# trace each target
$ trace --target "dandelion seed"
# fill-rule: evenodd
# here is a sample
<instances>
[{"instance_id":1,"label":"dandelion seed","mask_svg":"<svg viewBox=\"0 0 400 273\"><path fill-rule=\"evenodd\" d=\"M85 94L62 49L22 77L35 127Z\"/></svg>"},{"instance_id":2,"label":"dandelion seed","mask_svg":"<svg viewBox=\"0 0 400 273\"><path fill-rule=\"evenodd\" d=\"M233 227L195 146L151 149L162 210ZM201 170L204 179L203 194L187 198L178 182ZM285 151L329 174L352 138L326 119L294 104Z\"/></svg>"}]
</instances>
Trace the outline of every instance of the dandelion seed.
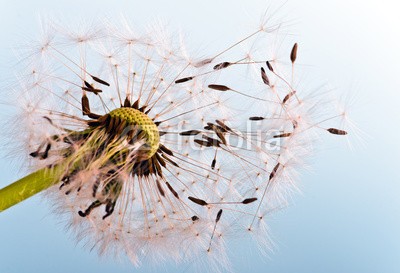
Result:
<instances>
[{"instance_id":1,"label":"dandelion seed","mask_svg":"<svg viewBox=\"0 0 400 273\"><path fill-rule=\"evenodd\" d=\"M204 206L208 205L208 203L201 199L196 198L191 196L189 196L188 199L194 203L200 205L200 206Z\"/></svg>"},{"instance_id":2,"label":"dandelion seed","mask_svg":"<svg viewBox=\"0 0 400 273\"><path fill-rule=\"evenodd\" d=\"M249 120L253 121L257 121L264 120L264 117L250 117Z\"/></svg>"},{"instance_id":3,"label":"dandelion seed","mask_svg":"<svg viewBox=\"0 0 400 273\"><path fill-rule=\"evenodd\" d=\"M272 136L275 138L280 138L289 137L293 134L291 133L283 133L278 135Z\"/></svg>"},{"instance_id":4,"label":"dandelion seed","mask_svg":"<svg viewBox=\"0 0 400 273\"><path fill-rule=\"evenodd\" d=\"M189 81L190 81L194 78L192 77L184 77L186 78L182 78L175 81L176 84L183 83Z\"/></svg>"},{"instance_id":5,"label":"dandelion seed","mask_svg":"<svg viewBox=\"0 0 400 273\"><path fill-rule=\"evenodd\" d=\"M297 58L297 53L298 45L299 44L295 43L292 49L290 56L291 62L293 63L295 62Z\"/></svg>"},{"instance_id":6,"label":"dandelion seed","mask_svg":"<svg viewBox=\"0 0 400 273\"><path fill-rule=\"evenodd\" d=\"M179 134L183 136L188 136L197 135L201 133L201 131L197 130L190 130L188 131L180 132Z\"/></svg>"},{"instance_id":7,"label":"dandelion seed","mask_svg":"<svg viewBox=\"0 0 400 273\"><path fill-rule=\"evenodd\" d=\"M262 66L261 69L261 76L264 83L269 86L270 84L269 78L267 76L264 68Z\"/></svg>"},{"instance_id":8,"label":"dandelion seed","mask_svg":"<svg viewBox=\"0 0 400 273\"><path fill-rule=\"evenodd\" d=\"M285 96L282 102L284 104L294 95L296 94L296 91L293 91L291 92Z\"/></svg>"},{"instance_id":9,"label":"dandelion seed","mask_svg":"<svg viewBox=\"0 0 400 273\"><path fill-rule=\"evenodd\" d=\"M267 60L266 64L268 68L271 72L274 72L274 70L270 62L268 61Z\"/></svg>"},{"instance_id":10,"label":"dandelion seed","mask_svg":"<svg viewBox=\"0 0 400 273\"><path fill-rule=\"evenodd\" d=\"M232 65L232 63L228 62L223 62L219 64L218 64L213 67L214 70L220 70L228 67Z\"/></svg>"},{"instance_id":11,"label":"dandelion seed","mask_svg":"<svg viewBox=\"0 0 400 273\"><path fill-rule=\"evenodd\" d=\"M244 204L249 204L254 202L257 201L257 198L248 198L244 200L241 202Z\"/></svg>"},{"instance_id":12,"label":"dandelion seed","mask_svg":"<svg viewBox=\"0 0 400 273\"><path fill-rule=\"evenodd\" d=\"M91 76L93 80L101 84L106 86L110 86L111 85L107 82L97 77L93 76Z\"/></svg>"},{"instance_id":13,"label":"dandelion seed","mask_svg":"<svg viewBox=\"0 0 400 273\"><path fill-rule=\"evenodd\" d=\"M343 130L332 128L330 128L326 130L328 131L328 132L332 134L339 135L347 135L347 132Z\"/></svg>"},{"instance_id":14,"label":"dandelion seed","mask_svg":"<svg viewBox=\"0 0 400 273\"><path fill-rule=\"evenodd\" d=\"M211 89L213 89L219 91L226 91L231 90L230 88L224 85L211 84L207 86Z\"/></svg>"},{"instance_id":15,"label":"dandelion seed","mask_svg":"<svg viewBox=\"0 0 400 273\"><path fill-rule=\"evenodd\" d=\"M329 113L327 119L315 114L318 107L326 109L318 103L317 96L309 96L300 88L293 89L292 82L284 77L295 69L274 61L275 71L270 62L265 62L271 74L270 80L261 64L273 57L264 55L272 37L265 26L216 52L209 52L212 58L200 59L188 57L181 42L167 35L164 29L153 29L151 35L132 35L130 25L124 21L123 27L110 24L76 34L53 28L52 39L24 54L28 72L22 73L18 93L18 103L24 118L15 123L20 143L26 143L25 157L34 168L32 173L0 190L0 212L39 192L52 200L57 214L66 216L71 232L101 254L125 254L135 265L148 255L156 262L168 258L183 262L200 257L207 251L207 258L219 262L224 256L224 237L216 229L238 231L245 226L244 232L254 234L258 226L265 226L266 214L279 208L286 203L287 194L295 189L296 174L315 144L314 134L319 134L321 128L334 135L346 135L347 131L329 128L337 114ZM249 54L244 54L236 47L244 42L255 43ZM230 53L242 54L236 61L229 62L223 61L231 57ZM292 64L297 58L297 47L296 43L291 52ZM215 76L219 75L224 85L215 84ZM304 96L302 100L289 99L294 95ZM261 237L267 237L265 229L260 228ZM246 66L246 71L239 69L224 69ZM249 109L256 115L249 118ZM252 50L258 47L264 50Z\"/></svg>"}]
</instances>

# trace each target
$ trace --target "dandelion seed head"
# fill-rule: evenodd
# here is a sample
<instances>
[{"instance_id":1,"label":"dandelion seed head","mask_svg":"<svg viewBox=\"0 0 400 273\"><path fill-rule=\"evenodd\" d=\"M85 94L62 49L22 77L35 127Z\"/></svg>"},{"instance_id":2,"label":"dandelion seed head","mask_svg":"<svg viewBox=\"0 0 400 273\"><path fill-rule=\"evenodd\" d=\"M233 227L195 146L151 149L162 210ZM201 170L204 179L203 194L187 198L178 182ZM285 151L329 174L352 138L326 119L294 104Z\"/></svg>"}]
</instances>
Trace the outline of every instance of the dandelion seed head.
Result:
<instances>
[{"instance_id":1,"label":"dandelion seed head","mask_svg":"<svg viewBox=\"0 0 400 273\"><path fill-rule=\"evenodd\" d=\"M55 182L44 194L53 201L56 213L62 215L77 240L98 251L100 255L126 256L138 267L144 260L189 262L202 256L216 268L228 268L226 242L235 237L249 234L263 250L272 248L267 225L270 214L286 206L293 193L299 191L296 183L321 133L344 135L329 129L344 130L344 123L339 129L327 125L337 117L344 117L343 113L322 115L325 98L309 93L296 82L297 58L301 53L301 45L296 45L296 52L287 51L284 62L277 58L276 49L281 47L268 41L277 37L278 25L272 31L264 24L253 33L219 51L208 53L201 57L191 55L187 49L181 34L170 34L164 23L158 23L140 33L125 17L119 25L108 21L99 24L89 23L86 29L82 23L75 27L64 27L58 23L48 23L45 37L36 45L23 49L21 63L27 66L26 73L19 74L16 101L21 113L21 120L16 125L22 132L19 141L26 144L23 150L33 168L62 169Z\"/></svg>"}]
</instances>

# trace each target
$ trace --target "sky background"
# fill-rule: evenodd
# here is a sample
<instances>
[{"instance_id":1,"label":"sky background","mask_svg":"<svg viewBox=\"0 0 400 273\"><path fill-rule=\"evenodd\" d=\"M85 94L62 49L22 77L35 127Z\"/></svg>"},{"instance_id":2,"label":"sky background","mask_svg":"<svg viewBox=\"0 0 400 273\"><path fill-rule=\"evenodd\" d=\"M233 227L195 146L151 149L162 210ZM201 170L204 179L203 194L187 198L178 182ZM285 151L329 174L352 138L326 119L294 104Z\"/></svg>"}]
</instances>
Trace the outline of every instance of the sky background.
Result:
<instances>
[{"instance_id":1,"label":"sky background","mask_svg":"<svg viewBox=\"0 0 400 273\"><path fill-rule=\"evenodd\" d=\"M363 141L353 138L354 149L350 149L345 143L332 138L324 138L324 142L313 161L313 172L304 172L300 186L303 193L296 196L288 208L274 215L269 222L276 249L266 258L246 244L232 249L230 255L235 272L324 272L378 272L383 273L400 272L400 91L400 2L393 0L339 0L331 1L309 0L291 0L278 12L278 16L290 20L290 29L297 37L302 62L312 67L312 80L322 83L328 82L337 89L338 94L355 94L355 103L350 109L352 118L363 131ZM284 2L250 0L246 1L224 0L180 1L176 0L162 1L75 1L37 1L0 0L0 73L2 80L12 76L11 69L16 60L12 47L26 37L34 37L37 32L39 15L61 15L69 20L84 17L91 18L124 14L132 18L142 27L154 19L163 18L173 27L180 27L187 36L190 43L205 48L207 52L214 52L218 43L235 41L237 37L242 37L252 29L265 9L272 3L276 6ZM38 197L34 197L0 214L0 273L42 272L192 272L192 268L172 265L157 269L146 263L139 269L110 259L99 259L95 253L76 245L54 215L50 213L49 206ZM24 175L8 161L6 153L0 150L0 188ZM8 117L6 106L0 104L0 120Z\"/></svg>"}]
</instances>

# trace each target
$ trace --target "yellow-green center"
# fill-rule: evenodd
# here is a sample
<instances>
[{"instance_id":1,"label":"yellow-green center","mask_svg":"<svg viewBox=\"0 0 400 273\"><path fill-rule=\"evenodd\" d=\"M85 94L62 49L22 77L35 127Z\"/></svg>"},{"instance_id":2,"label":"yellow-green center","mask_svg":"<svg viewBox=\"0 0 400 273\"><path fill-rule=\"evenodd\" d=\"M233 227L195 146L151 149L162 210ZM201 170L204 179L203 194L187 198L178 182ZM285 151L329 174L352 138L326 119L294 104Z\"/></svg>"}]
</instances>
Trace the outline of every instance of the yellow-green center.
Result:
<instances>
[{"instance_id":1,"label":"yellow-green center","mask_svg":"<svg viewBox=\"0 0 400 273\"><path fill-rule=\"evenodd\" d=\"M158 128L151 118L142 112L133 108L126 107L122 107L114 110L109 113L112 118L117 117L126 121L130 125L137 126L144 132L146 142L147 150L146 152L147 158L151 158L157 151L159 147L159 140L160 140Z\"/></svg>"}]
</instances>

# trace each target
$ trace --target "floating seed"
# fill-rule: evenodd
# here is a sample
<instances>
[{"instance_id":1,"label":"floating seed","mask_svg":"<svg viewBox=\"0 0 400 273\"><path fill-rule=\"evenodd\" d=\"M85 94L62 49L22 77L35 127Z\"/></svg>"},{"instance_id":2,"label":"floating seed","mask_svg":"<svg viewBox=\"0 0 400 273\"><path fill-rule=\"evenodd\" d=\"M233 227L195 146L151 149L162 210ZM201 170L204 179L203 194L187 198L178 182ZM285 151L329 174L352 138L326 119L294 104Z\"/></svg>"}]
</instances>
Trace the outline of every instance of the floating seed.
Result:
<instances>
[{"instance_id":1,"label":"floating seed","mask_svg":"<svg viewBox=\"0 0 400 273\"><path fill-rule=\"evenodd\" d=\"M227 144L227 142L223 134L218 130L214 132L216 133L218 137L225 146Z\"/></svg>"},{"instance_id":2,"label":"floating seed","mask_svg":"<svg viewBox=\"0 0 400 273\"><path fill-rule=\"evenodd\" d=\"M280 165L279 161L272 171L269 177L269 181L271 181L274 177L276 175L277 171L280 166Z\"/></svg>"},{"instance_id":3,"label":"floating seed","mask_svg":"<svg viewBox=\"0 0 400 273\"><path fill-rule=\"evenodd\" d=\"M274 70L272 66L268 60L266 63L266 64L268 68L271 72L274 72Z\"/></svg>"},{"instance_id":4,"label":"floating seed","mask_svg":"<svg viewBox=\"0 0 400 273\"><path fill-rule=\"evenodd\" d=\"M196 198L191 196L189 196L188 199L193 202L201 206L205 206L209 204L208 203L201 199Z\"/></svg>"},{"instance_id":5,"label":"floating seed","mask_svg":"<svg viewBox=\"0 0 400 273\"><path fill-rule=\"evenodd\" d=\"M231 90L230 88L224 85L211 84L207 86L209 87L207 88L213 89L219 91L226 91Z\"/></svg>"},{"instance_id":6,"label":"floating seed","mask_svg":"<svg viewBox=\"0 0 400 273\"><path fill-rule=\"evenodd\" d=\"M346 131L334 128L330 128L326 130L328 131L328 132L332 134L339 135L347 135L347 132Z\"/></svg>"},{"instance_id":7,"label":"floating seed","mask_svg":"<svg viewBox=\"0 0 400 273\"><path fill-rule=\"evenodd\" d=\"M90 89L94 89L93 86L86 81L84 81L85 86Z\"/></svg>"},{"instance_id":8,"label":"floating seed","mask_svg":"<svg viewBox=\"0 0 400 273\"><path fill-rule=\"evenodd\" d=\"M216 123L227 131L232 131L232 129L226 125L221 121L220 120L216 120Z\"/></svg>"},{"instance_id":9,"label":"floating seed","mask_svg":"<svg viewBox=\"0 0 400 273\"><path fill-rule=\"evenodd\" d=\"M291 136L292 133L284 133L277 135L273 136L273 138L283 138Z\"/></svg>"},{"instance_id":10,"label":"floating seed","mask_svg":"<svg viewBox=\"0 0 400 273\"><path fill-rule=\"evenodd\" d=\"M216 159L213 159L211 166L212 170L216 169L215 168L216 163Z\"/></svg>"},{"instance_id":11,"label":"floating seed","mask_svg":"<svg viewBox=\"0 0 400 273\"><path fill-rule=\"evenodd\" d=\"M255 121L264 120L264 117L259 117L255 116L257 117L250 117L249 120Z\"/></svg>"},{"instance_id":12,"label":"floating seed","mask_svg":"<svg viewBox=\"0 0 400 273\"><path fill-rule=\"evenodd\" d=\"M229 62L223 62L221 63L220 63L214 66L213 68L214 70L218 70L226 68L232 64Z\"/></svg>"},{"instance_id":13,"label":"floating seed","mask_svg":"<svg viewBox=\"0 0 400 273\"><path fill-rule=\"evenodd\" d=\"M97 95L97 94L102 92L102 90L93 88L82 87L81 86L82 90L86 91L91 92Z\"/></svg>"},{"instance_id":14,"label":"floating seed","mask_svg":"<svg viewBox=\"0 0 400 273\"><path fill-rule=\"evenodd\" d=\"M97 77L93 76L91 76L93 80L101 84L108 86L110 86L110 84L103 80Z\"/></svg>"},{"instance_id":15,"label":"floating seed","mask_svg":"<svg viewBox=\"0 0 400 273\"><path fill-rule=\"evenodd\" d=\"M184 77L186 78L182 78L175 81L176 84L183 83L191 80L195 77Z\"/></svg>"},{"instance_id":16,"label":"floating seed","mask_svg":"<svg viewBox=\"0 0 400 273\"><path fill-rule=\"evenodd\" d=\"M298 44L296 43L295 43L292 49L290 56L291 62L294 63L296 61L297 55Z\"/></svg>"},{"instance_id":17,"label":"floating seed","mask_svg":"<svg viewBox=\"0 0 400 273\"><path fill-rule=\"evenodd\" d=\"M186 136L196 135L200 133L201 133L201 131L195 130L190 130L188 131L180 132L179 135Z\"/></svg>"},{"instance_id":18,"label":"floating seed","mask_svg":"<svg viewBox=\"0 0 400 273\"><path fill-rule=\"evenodd\" d=\"M216 223L218 223L222 215L223 210L221 208L217 214L216 219Z\"/></svg>"},{"instance_id":19,"label":"floating seed","mask_svg":"<svg viewBox=\"0 0 400 273\"><path fill-rule=\"evenodd\" d=\"M244 200L243 199L242 204L249 204L256 201L258 199L256 198L248 198Z\"/></svg>"},{"instance_id":20,"label":"floating seed","mask_svg":"<svg viewBox=\"0 0 400 273\"><path fill-rule=\"evenodd\" d=\"M209 142L211 146L220 147L221 142L219 140L209 137L205 135L202 135L203 138L207 140L208 144Z\"/></svg>"},{"instance_id":21,"label":"floating seed","mask_svg":"<svg viewBox=\"0 0 400 273\"><path fill-rule=\"evenodd\" d=\"M207 141L196 139L195 138L194 142L201 146L209 147L213 146L212 143L211 143Z\"/></svg>"},{"instance_id":22,"label":"floating seed","mask_svg":"<svg viewBox=\"0 0 400 273\"><path fill-rule=\"evenodd\" d=\"M261 76L263 81L266 85L270 86L270 83L269 78L268 78L264 68L262 66L261 68Z\"/></svg>"},{"instance_id":23,"label":"floating seed","mask_svg":"<svg viewBox=\"0 0 400 273\"><path fill-rule=\"evenodd\" d=\"M284 104L294 95L296 94L296 91L293 91L291 92L285 96L282 102Z\"/></svg>"}]
</instances>

